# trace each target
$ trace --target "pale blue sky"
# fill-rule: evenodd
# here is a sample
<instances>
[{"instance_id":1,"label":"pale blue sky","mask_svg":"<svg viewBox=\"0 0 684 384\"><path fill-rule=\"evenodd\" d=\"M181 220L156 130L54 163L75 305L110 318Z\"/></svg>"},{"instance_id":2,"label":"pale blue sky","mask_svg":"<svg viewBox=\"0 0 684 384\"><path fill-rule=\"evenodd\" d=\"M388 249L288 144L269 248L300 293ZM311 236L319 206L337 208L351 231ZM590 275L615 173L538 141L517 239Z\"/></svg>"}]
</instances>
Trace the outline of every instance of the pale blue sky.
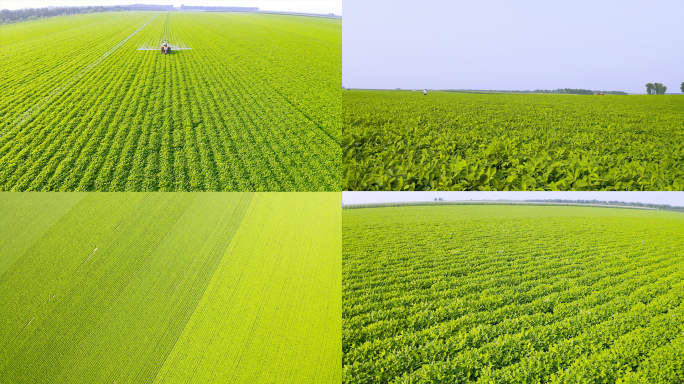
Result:
<instances>
[{"instance_id":1,"label":"pale blue sky","mask_svg":"<svg viewBox=\"0 0 684 384\"><path fill-rule=\"evenodd\" d=\"M440 197L446 200L518 200L543 199L566 199L571 200L584 199L589 200L635 202L659 204L667 204L675 206L684 206L684 192L560 192L488 192L483 192L343 192L342 200L343 204L360 204L394 202L408 202L431 201Z\"/></svg>"},{"instance_id":2,"label":"pale blue sky","mask_svg":"<svg viewBox=\"0 0 684 384\"><path fill-rule=\"evenodd\" d=\"M684 79L684 0L490 0L468 1L410 0L379 1L375 0L344 0L343 51L343 86L352 88L487 89L512 90L571 88L618 90L634 93L645 93L645 83L660 82L668 87L668 93L680 93L680 86Z\"/></svg>"}]
</instances>

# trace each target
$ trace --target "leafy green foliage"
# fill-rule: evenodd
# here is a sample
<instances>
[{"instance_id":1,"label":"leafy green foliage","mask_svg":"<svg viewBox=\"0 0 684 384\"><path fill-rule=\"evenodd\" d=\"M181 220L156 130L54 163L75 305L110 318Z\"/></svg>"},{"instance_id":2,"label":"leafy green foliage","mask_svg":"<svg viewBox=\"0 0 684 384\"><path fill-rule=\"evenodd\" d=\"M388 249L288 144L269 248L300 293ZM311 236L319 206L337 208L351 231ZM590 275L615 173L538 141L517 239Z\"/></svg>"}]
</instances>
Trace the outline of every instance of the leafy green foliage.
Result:
<instances>
[{"instance_id":1,"label":"leafy green foliage","mask_svg":"<svg viewBox=\"0 0 684 384\"><path fill-rule=\"evenodd\" d=\"M74 16L72 22L62 17L1 26L0 60L8 70L0 72L0 190L29 191L335 191L340 189L340 144L341 21L321 18L255 14L183 12L125 12ZM159 47L165 37L171 44L193 48L162 55L157 51L137 51L138 47Z\"/></svg>"},{"instance_id":2,"label":"leafy green foliage","mask_svg":"<svg viewBox=\"0 0 684 384\"><path fill-rule=\"evenodd\" d=\"M479 206L435 205L343 210L343 383L368 383L677 383L684 378L684 260L684 216L680 213L611 208L484 205Z\"/></svg>"},{"instance_id":3,"label":"leafy green foliage","mask_svg":"<svg viewBox=\"0 0 684 384\"><path fill-rule=\"evenodd\" d=\"M655 99L643 96L605 97L592 97L560 95L524 95L433 92L426 96L419 92L393 91L343 91L343 190L684 190L684 114L680 97L666 95Z\"/></svg>"},{"instance_id":4,"label":"leafy green foliage","mask_svg":"<svg viewBox=\"0 0 684 384\"><path fill-rule=\"evenodd\" d=\"M650 95L664 95L668 88L661 83L648 83L647 85L646 83L647 94Z\"/></svg>"},{"instance_id":5,"label":"leafy green foliage","mask_svg":"<svg viewBox=\"0 0 684 384\"><path fill-rule=\"evenodd\" d=\"M114 193L0 194L1 263L0 268L0 383L163 383L180 382L253 383L292 382L321 383L340 382L341 370L341 272L340 193ZM24 217L20 227L15 220Z\"/></svg>"}]
</instances>

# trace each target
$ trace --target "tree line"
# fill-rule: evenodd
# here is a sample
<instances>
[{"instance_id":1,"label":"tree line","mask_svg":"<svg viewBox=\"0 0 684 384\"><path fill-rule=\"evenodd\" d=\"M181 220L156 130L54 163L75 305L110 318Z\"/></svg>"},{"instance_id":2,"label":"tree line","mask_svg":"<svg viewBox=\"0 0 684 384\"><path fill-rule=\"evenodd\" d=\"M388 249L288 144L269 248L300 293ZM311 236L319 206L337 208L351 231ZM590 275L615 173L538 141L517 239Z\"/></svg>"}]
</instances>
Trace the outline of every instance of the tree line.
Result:
<instances>
[{"instance_id":1,"label":"tree line","mask_svg":"<svg viewBox=\"0 0 684 384\"><path fill-rule=\"evenodd\" d=\"M647 94L650 95L664 95L667 89L668 88L661 83L648 83L647 85L646 83ZM682 82L680 88L681 92L684 93L684 82Z\"/></svg>"},{"instance_id":2,"label":"tree line","mask_svg":"<svg viewBox=\"0 0 684 384\"><path fill-rule=\"evenodd\" d=\"M125 11L169 11L173 10L173 5L157 5L135 4L133 5L107 6L86 6L64 7L34 8L28 8L16 10L10 10L6 9L0 10L0 23L9 23L48 17L82 13L110 12Z\"/></svg>"},{"instance_id":3,"label":"tree line","mask_svg":"<svg viewBox=\"0 0 684 384\"><path fill-rule=\"evenodd\" d=\"M660 204L646 203L634 202L614 201L610 201L579 199L572 200L568 199L532 199L524 201L531 202L538 202L542 203L546 202L564 204L580 204L603 205L631 206L673 211L684 212L684 207L680 206L672 206L668 204Z\"/></svg>"},{"instance_id":4,"label":"tree line","mask_svg":"<svg viewBox=\"0 0 684 384\"><path fill-rule=\"evenodd\" d=\"M666 204L658 204L634 202L612 201L591 200L581 199L574 200L568 199L534 199L518 201L514 200L483 200L469 201L465 200L459 201L444 201L441 197L434 200L436 201L412 202L374 203L343 205L343 209L379 208L384 207L418 206L441 205L523 205L532 203L542 205L548 204L553 205L561 204L611 206L620 206L649 208L653 209L682 212L684 213L684 207L680 206L673 206Z\"/></svg>"},{"instance_id":5,"label":"tree line","mask_svg":"<svg viewBox=\"0 0 684 384\"><path fill-rule=\"evenodd\" d=\"M537 93L557 93L568 94L589 95L593 95L598 93L602 93L608 95L627 95L628 93L621 91L597 91L585 89L574 89L566 88L560 89L553 90L544 90L538 89L532 92Z\"/></svg>"},{"instance_id":6,"label":"tree line","mask_svg":"<svg viewBox=\"0 0 684 384\"><path fill-rule=\"evenodd\" d=\"M661 83L648 83L647 85L646 83L647 94L650 95L662 95L666 93L667 87L665 86Z\"/></svg>"}]
</instances>

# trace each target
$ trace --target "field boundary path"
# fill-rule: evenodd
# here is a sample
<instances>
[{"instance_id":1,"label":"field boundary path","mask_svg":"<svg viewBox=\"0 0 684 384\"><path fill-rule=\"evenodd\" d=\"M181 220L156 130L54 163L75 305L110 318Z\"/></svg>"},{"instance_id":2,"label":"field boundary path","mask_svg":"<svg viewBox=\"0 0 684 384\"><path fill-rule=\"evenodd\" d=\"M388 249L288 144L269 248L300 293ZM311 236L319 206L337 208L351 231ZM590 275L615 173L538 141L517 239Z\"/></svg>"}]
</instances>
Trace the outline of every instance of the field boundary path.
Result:
<instances>
[{"instance_id":1,"label":"field boundary path","mask_svg":"<svg viewBox=\"0 0 684 384\"><path fill-rule=\"evenodd\" d=\"M92 69L98 65L109 56L139 32L159 15L158 11L154 16L139 28L104 53L94 61L79 71L64 82L58 87L53 90L38 103L27 110L20 117L12 126L0 135L0 139L9 132L21 126L25 123L46 104L64 91L64 90L73 85Z\"/></svg>"}]
</instances>

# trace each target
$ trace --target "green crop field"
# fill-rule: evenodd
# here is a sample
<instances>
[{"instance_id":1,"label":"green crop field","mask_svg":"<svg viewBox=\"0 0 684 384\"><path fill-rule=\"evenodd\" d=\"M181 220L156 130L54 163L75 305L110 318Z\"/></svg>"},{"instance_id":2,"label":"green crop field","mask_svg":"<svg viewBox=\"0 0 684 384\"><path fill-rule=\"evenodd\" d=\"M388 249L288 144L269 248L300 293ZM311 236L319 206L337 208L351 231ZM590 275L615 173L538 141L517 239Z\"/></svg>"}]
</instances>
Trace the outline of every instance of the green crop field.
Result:
<instances>
[{"instance_id":1,"label":"green crop field","mask_svg":"<svg viewBox=\"0 0 684 384\"><path fill-rule=\"evenodd\" d=\"M684 213L620 208L603 208L575 206L438 205L351 209L343 210L343 383L642 383L684 383Z\"/></svg>"},{"instance_id":2,"label":"green crop field","mask_svg":"<svg viewBox=\"0 0 684 384\"><path fill-rule=\"evenodd\" d=\"M0 190L43 191L339 191L341 162L341 19L262 14L183 12L115 12L65 16L0 26ZM175 46L193 48L162 55L158 50L141 51L137 48L160 47L163 39Z\"/></svg>"},{"instance_id":3,"label":"green crop field","mask_svg":"<svg viewBox=\"0 0 684 384\"><path fill-rule=\"evenodd\" d=\"M341 381L341 207L339 193L0 193L0 364L0 383L332 383Z\"/></svg>"},{"instance_id":4,"label":"green crop field","mask_svg":"<svg viewBox=\"0 0 684 384\"><path fill-rule=\"evenodd\" d=\"M344 190L684 190L684 97L674 95L584 96L570 95L431 92L425 97L422 92L400 91L351 91L343 91L342 103L343 107L342 164Z\"/></svg>"}]
</instances>

